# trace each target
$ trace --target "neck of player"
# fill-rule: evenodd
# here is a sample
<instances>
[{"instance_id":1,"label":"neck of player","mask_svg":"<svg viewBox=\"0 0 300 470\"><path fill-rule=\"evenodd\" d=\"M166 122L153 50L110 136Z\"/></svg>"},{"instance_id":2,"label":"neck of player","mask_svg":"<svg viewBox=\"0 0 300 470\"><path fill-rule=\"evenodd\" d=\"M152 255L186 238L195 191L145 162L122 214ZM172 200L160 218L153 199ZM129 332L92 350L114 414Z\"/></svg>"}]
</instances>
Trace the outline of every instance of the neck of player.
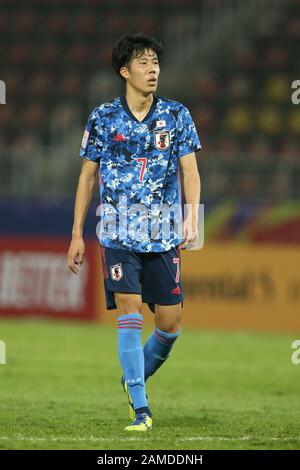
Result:
<instances>
[{"instance_id":1,"label":"neck of player","mask_svg":"<svg viewBox=\"0 0 300 470\"><path fill-rule=\"evenodd\" d=\"M131 88L127 86L126 93L126 100L129 108L132 113L137 119L141 121L148 113L150 109L153 102L153 94L151 93L146 95Z\"/></svg>"}]
</instances>

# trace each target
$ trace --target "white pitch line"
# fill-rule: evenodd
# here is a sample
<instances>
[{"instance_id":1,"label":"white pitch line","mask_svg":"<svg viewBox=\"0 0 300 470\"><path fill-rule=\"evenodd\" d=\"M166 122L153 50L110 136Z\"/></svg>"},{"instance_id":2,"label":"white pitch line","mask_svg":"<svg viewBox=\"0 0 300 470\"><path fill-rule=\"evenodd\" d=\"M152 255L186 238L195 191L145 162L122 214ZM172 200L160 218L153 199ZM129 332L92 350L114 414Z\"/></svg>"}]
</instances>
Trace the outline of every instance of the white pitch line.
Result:
<instances>
[{"instance_id":1,"label":"white pitch line","mask_svg":"<svg viewBox=\"0 0 300 470\"><path fill-rule=\"evenodd\" d=\"M97 442L126 441L145 442L144 438L129 437L119 438L97 437L93 436L87 437L72 437L62 436L56 437L52 436L46 437L32 437L20 435L14 436L0 436L0 441L15 441L42 442L50 441L51 442ZM202 441L280 441L300 441L300 436L279 437L261 436L254 437L254 436L233 437L217 436L195 436L191 437L181 438L175 439L175 442ZM161 441L160 437L151 436L151 440Z\"/></svg>"},{"instance_id":2,"label":"white pitch line","mask_svg":"<svg viewBox=\"0 0 300 470\"><path fill-rule=\"evenodd\" d=\"M281 437L261 436L255 437L255 436L233 437L225 437L217 436L219 437L207 436L196 436L194 437L180 438L177 440L182 442L191 441L211 441L215 440L220 441L254 441L252 440L270 441L274 440L275 441L281 441L300 440L300 436Z\"/></svg>"}]
</instances>

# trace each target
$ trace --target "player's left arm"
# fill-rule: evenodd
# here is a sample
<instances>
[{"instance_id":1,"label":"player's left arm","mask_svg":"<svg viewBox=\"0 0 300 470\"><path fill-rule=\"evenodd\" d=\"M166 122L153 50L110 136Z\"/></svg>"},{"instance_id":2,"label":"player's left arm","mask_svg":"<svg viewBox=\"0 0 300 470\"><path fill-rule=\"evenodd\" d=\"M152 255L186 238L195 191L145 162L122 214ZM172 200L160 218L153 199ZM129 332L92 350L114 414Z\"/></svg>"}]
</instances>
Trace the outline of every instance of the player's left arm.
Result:
<instances>
[{"instance_id":1,"label":"player's left arm","mask_svg":"<svg viewBox=\"0 0 300 470\"><path fill-rule=\"evenodd\" d=\"M188 244L195 244L198 237L198 209L200 201L200 194L201 186L200 177L197 165L196 157L194 152L193 152L180 158L180 162L183 174L183 184L187 208L187 212L183 224L183 236L185 240L180 246L181 249L185 249Z\"/></svg>"}]
</instances>

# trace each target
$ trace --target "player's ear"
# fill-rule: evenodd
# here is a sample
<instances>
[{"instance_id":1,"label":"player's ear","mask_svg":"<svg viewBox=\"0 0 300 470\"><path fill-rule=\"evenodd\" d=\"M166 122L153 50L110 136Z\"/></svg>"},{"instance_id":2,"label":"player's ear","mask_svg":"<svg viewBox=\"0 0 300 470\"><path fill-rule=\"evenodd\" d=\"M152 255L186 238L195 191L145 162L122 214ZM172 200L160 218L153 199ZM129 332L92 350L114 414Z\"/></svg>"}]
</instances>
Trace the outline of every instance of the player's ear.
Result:
<instances>
[{"instance_id":1,"label":"player's ear","mask_svg":"<svg viewBox=\"0 0 300 470\"><path fill-rule=\"evenodd\" d=\"M128 79L129 77L129 73L127 68L123 66L123 68L122 66L120 70L120 74L124 79Z\"/></svg>"}]
</instances>

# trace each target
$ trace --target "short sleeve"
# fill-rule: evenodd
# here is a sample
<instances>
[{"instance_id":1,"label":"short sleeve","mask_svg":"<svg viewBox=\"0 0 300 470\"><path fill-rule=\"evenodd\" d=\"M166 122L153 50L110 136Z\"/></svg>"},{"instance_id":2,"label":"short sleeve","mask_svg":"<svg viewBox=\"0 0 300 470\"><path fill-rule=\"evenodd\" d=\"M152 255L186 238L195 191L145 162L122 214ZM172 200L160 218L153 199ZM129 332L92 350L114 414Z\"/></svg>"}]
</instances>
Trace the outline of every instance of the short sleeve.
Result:
<instances>
[{"instance_id":1,"label":"short sleeve","mask_svg":"<svg viewBox=\"0 0 300 470\"><path fill-rule=\"evenodd\" d=\"M101 140L101 128L97 108L95 108L91 113L88 119L82 140L80 152L80 157L96 162L100 160L103 147L103 144Z\"/></svg>"},{"instance_id":2,"label":"short sleeve","mask_svg":"<svg viewBox=\"0 0 300 470\"><path fill-rule=\"evenodd\" d=\"M201 145L199 137L194 123L188 109L182 106L179 112L178 117L178 158L182 157L190 153L195 152L201 149Z\"/></svg>"}]
</instances>

